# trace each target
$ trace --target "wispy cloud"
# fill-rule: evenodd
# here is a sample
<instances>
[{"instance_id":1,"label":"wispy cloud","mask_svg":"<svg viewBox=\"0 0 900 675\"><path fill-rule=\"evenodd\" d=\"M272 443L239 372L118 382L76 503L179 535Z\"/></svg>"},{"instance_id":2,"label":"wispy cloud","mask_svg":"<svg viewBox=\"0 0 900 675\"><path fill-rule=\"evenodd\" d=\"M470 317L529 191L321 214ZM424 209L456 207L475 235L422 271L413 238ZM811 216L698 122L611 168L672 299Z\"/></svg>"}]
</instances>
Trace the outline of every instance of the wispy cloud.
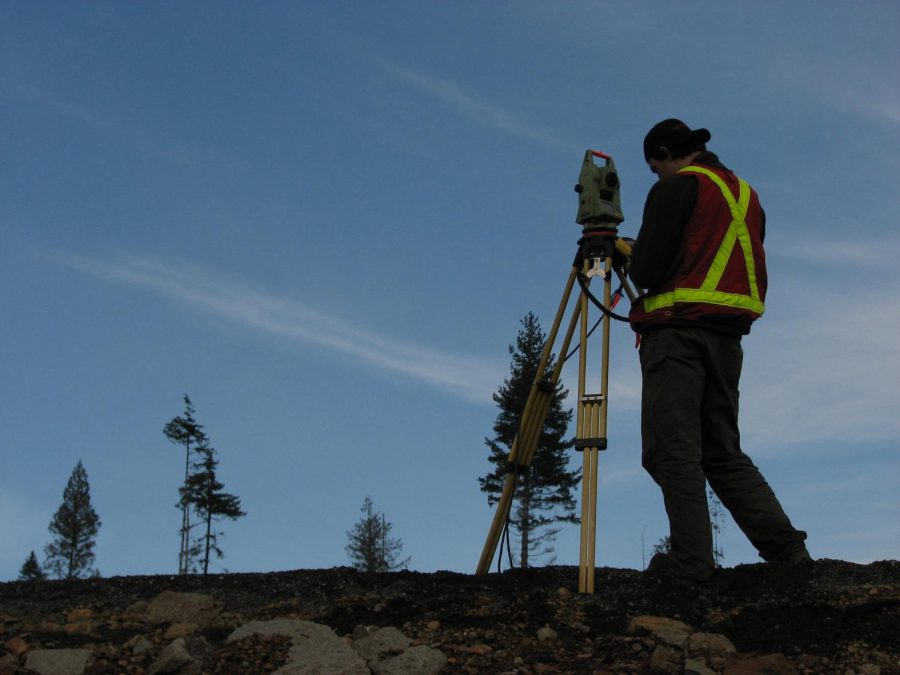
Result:
<instances>
[{"instance_id":1,"label":"wispy cloud","mask_svg":"<svg viewBox=\"0 0 900 675\"><path fill-rule=\"evenodd\" d=\"M745 367L742 419L753 442L777 447L792 443L880 441L900 438L900 417L896 412L900 404L900 345L896 337L900 332L900 317L894 309L900 305L900 287L895 282L872 289L826 290L796 286L782 290L786 297L795 298L774 322L767 323L767 316L747 341L752 353Z\"/></svg>"},{"instance_id":2,"label":"wispy cloud","mask_svg":"<svg viewBox=\"0 0 900 675\"><path fill-rule=\"evenodd\" d=\"M449 80L422 73L406 67L381 59L376 59L376 63L385 71L397 79L412 86L417 90L447 105L457 113L482 126L493 129L556 149L568 151L575 149L574 145L538 126L522 119L516 114Z\"/></svg>"},{"instance_id":3,"label":"wispy cloud","mask_svg":"<svg viewBox=\"0 0 900 675\"><path fill-rule=\"evenodd\" d=\"M111 112L103 110L98 104L75 102L63 99L30 83L16 82L8 79L0 79L0 91L15 100L43 107L59 117L64 118L114 143L122 144L126 149L138 151L151 158L177 166L192 168L198 165L235 168L236 160L222 152L203 150L186 143L152 134L135 125L121 122Z\"/></svg>"},{"instance_id":4,"label":"wispy cloud","mask_svg":"<svg viewBox=\"0 0 900 675\"><path fill-rule=\"evenodd\" d=\"M465 400L482 403L491 403L491 393L503 376L503 366L486 358L453 354L374 332L308 306L298 301L257 290L244 283L195 266L175 265L151 258L125 255L108 260L67 254L54 253L47 256L51 261L99 278L155 292L168 299L189 305L221 319L269 334L343 354L375 368L399 374L430 384Z\"/></svg>"}]
</instances>

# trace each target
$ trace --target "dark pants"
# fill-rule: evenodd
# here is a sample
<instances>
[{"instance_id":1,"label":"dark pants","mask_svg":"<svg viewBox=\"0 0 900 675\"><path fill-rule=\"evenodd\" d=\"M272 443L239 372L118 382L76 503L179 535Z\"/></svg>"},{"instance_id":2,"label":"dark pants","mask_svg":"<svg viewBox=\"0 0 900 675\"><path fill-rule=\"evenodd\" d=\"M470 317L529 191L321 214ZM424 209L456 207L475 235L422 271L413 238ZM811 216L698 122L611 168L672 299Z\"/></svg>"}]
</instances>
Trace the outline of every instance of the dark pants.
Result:
<instances>
[{"instance_id":1,"label":"dark pants","mask_svg":"<svg viewBox=\"0 0 900 675\"><path fill-rule=\"evenodd\" d=\"M705 488L707 482L762 557L768 561L784 560L803 548L807 533L794 529L767 482L747 455L741 450L738 426L738 389L743 357L740 338L699 328L666 328L648 334L642 341L640 355L643 378L642 411L643 466L661 488L669 520L673 572L691 578L706 579L713 571L712 535Z\"/></svg>"}]
</instances>

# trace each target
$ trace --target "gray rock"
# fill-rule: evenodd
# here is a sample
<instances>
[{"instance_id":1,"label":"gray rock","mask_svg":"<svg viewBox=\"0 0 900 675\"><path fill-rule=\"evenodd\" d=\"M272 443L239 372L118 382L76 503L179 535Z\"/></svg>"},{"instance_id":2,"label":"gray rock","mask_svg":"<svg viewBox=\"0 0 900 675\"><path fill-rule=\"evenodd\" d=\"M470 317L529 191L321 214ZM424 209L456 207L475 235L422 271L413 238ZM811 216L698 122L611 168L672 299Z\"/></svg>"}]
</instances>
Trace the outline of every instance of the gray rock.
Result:
<instances>
[{"instance_id":1,"label":"gray rock","mask_svg":"<svg viewBox=\"0 0 900 675\"><path fill-rule=\"evenodd\" d=\"M681 673L682 669L683 658L681 650L664 644L661 644L656 646L651 655L650 664L653 672L672 674Z\"/></svg>"},{"instance_id":2,"label":"gray rock","mask_svg":"<svg viewBox=\"0 0 900 675\"><path fill-rule=\"evenodd\" d=\"M408 648L411 642L402 632L393 627L384 627L354 642L353 646L359 655L367 661L380 661L399 654Z\"/></svg>"},{"instance_id":3,"label":"gray rock","mask_svg":"<svg viewBox=\"0 0 900 675\"><path fill-rule=\"evenodd\" d=\"M394 657L389 658L383 661L377 661L370 664L372 671L375 675L437 675L447 663L447 658L441 651L424 645L413 647Z\"/></svg>"},{"instance_id":4,"label":"gray rock","mask_svg":"<svg viewBox=\"0 0 900 675\"><path fill-rule=\"evenodd\" d=\"M82 675L86 668L91 657L91 651L84 649L37 649L27 653L25 667L41 675Z\"/></svg>"},{"instance_id":5,"label":"gray rock","mask_svg":"<svg viewBox=\"0 0 900 675\"><path fill-rule=\"evenodd\" d=\"M178 673L184 670L189 666L199 665L194 657L189 651L185 639L181 638L175 640L166 647L152 665L148 671L148 675L163 675L173 673Z\"/></svg>"},{"instance_id":6,"label":"gray rock","mask_svg":"<svg viewBox=\"0 0 900 675\"><path fill-rule=\"evenodd\" d=\"M558 633L547 625L545 625L537 631L536 636L539 641L543 642L555 640L558 638Z\"/></svg>"},{"instance_id":7,"label":"gray rock","mask_svg":"<svg viewBox=\"0 0 900 675\"><path fill-rule=\"evenodd\" d=\"M713 656L727 656L737 653L736 649L729 639L723 635L711 633L694 633L688 637L686 648L690 656L704 655Z\"/></svg>"},{"instance_id":8,"label":"gray rock","mask_svg":"<svg viewBox=\"0 0 900 675\"><path fill-rule=\"evenodd\" d=\"M663 617L649 616L638 616L631 620L627 630L627 635L649 635L658 640L675 647L683 647L692 631L689 625L677 620Z\"/></svg>"},{"instance_id":9,"label":"gray rock","mask_svg":"<svg viewBox=\"0 0 900 675\"><path fill-rule=\"evenodd\" d=\"M221 604L209 596L192 593L178 593L170 591L164 591L151 601L144 613L144 620L152 624L175 623L190 623L205 626L218 616L221 610Z\"/></svg>"},{"instance_id":10,"label":"gray rock","mask_svg":"<svg viewBox=\"0 0 900 675\"><path fill-rule=\"evenodd\" d=\"M264 636L281 635L289 637L292 643L287 664L278 670L272 675L370 675L370 671L362 657L355 652L346 641L337 636L331 628L308 621L282 619L269 621L254 621L235 630L227 639L228 643L256 634Z\"/></svg>"},{"instance_id":11,"label":"gray rock","mask_svg":"<svg viewBox=\"0 0 900 675\"><path fill-rule=\"evenodd\" d=\"M684 675L717 675L717 672L709 668L701 661L694 659L686 659L684 669Z\"/></svg>"}]
</instances>

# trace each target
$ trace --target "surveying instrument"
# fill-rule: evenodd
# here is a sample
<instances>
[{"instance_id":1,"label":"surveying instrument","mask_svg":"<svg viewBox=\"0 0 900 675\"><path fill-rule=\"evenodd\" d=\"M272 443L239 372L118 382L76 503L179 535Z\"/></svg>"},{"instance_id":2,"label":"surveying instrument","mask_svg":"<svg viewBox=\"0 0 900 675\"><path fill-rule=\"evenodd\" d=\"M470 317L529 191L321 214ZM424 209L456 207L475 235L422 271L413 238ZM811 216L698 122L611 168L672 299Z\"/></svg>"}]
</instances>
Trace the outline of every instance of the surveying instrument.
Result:
<instances>
[{"instance_id":1,"label":"surveying instrument","mask_svg":"<svg viewBox=\"0 0 900 675\"><path fill-rule=\"evenodd\" d=\"M632 302L637 297L625 274L631 250L630 243L618 237L618 226L624 219L620 206L619 181L613 158L605 153L589 149L585 153L578 183L575 187L579 203L576 221L583 228L579 246L522 415L518 432L509 452L504 485L476 572L479 576L487 573L503 531L508 526L510 510L519 479L530 468L558 381L576 329L580 327L579 341L577 426L575 448L583 453L579 593L594 593L598 460L599 452L607 448L608 378L610 327L611 319L628 320L612 311L623 290ZM586 394L586 376L588 356L588 339L596 327L589 329L589 303L594 305L603 313L597 323L602 323L602 347L600 357L600 393ZM576 281L579 288L569 324L561 345L560 356L552 372L545 375ZM603 284L602 300L594 296L589 289L592 280L598 276ZM612 288L614 275L619 279L620 287L614 294Z\"/></svg>"}]
</instances>

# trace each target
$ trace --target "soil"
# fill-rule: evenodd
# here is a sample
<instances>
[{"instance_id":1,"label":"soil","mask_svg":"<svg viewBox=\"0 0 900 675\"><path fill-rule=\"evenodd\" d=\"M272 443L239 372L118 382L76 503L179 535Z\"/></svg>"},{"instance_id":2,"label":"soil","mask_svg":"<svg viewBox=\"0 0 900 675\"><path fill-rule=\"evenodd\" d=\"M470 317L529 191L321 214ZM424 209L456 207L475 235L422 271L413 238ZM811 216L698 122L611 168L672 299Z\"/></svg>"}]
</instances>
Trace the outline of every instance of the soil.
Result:
<instances>
[{"instance_id":1,"label":"soil","mask_svg":"<svg viewBox=\"0 0 900 675\"><path fill-rule=\"evenodd\" d=\"M725 635L743 657L777 655L797 672L850 673L900 673L900 561L881 561L866 566L826 559L796 569L760 564L723 569L706 585L689 588L674 587L634 570L599 568L594 595L579 595L577 567L548 567L477 576L443 572L369 575L347 568L252 574L121 577L64 581L0 583L0 657L12 652L11 643L17 637L33 648L68 648L90 646L98 656L88 673L143 673L147 665L125 651L141 635L158 644L163 639L150 628L127 621L129 607L151 600L163 591L199 593L215 598L223 607L216 622L203 628L202 636L214 650L204 671L235 674L271 672L284 662L288 646L276 639L256 639L226 646L225 639L233 629L254 619L297 618L327 625L339 635L351 635L358 626L394 626L416 642L438 648L450 659L444 672L493 673L570 673L647 672L655 643L628 633L629 621L643 614L680 620L699 632ZM70 629L73 609L89 609L90 625L82 630ZM556 632L552 640L538 635L544 626Z\"/></svg>"}]
</instances>

